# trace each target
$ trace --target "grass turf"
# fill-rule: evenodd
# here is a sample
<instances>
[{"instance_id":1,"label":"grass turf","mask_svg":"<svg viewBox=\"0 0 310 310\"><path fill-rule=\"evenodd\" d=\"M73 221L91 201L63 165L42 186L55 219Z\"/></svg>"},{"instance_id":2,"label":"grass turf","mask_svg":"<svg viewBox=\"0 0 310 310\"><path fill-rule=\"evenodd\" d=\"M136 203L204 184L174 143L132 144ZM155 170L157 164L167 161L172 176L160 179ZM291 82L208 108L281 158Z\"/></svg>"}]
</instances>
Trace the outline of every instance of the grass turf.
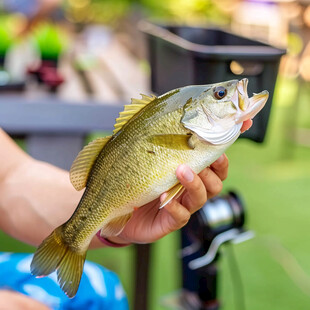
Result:
<instances>
[{"instance_id":1,"label":"grass turf","mask_svg":"<svg viewBox=\"0 0 310 310\"><path fill-rule=\"evenodd\" d=\"M291 142L288 136L293 130L292 125L296 124L310 129L309 110L309 90L303 92L299 102L297 120L292 118L297 105L296 100L298 89L296 81L279 80L277 86L267 139L264 144L260 145L241 139L227 151L230 161L229 177L224 183L224 192L233 189L242 195L247 211L247 226L256 232L256 238L241 244L233 246L241 274L247 310L275 310L308 309L310 301L310 246L308 239L310 216L309 196L310 182L310 148L302 147ZM180 262L176 254L179 244L179 234L176 232L164 238L153 245L152 252L150 283L150 310L165 310L160 301L162 297L180 288ZM134 247L120 249L104 249L89 251L88 259L98 262L118 273L132 302L134 283ZM219 263L219 296L224 310L241 309L235 306L236 297L234 292L240 295L241 290L234 278L229 264L233 261L228 247L224 245ZM1 251L29 252L35 249L0 233Z\"/></svg>"}]
</instances>

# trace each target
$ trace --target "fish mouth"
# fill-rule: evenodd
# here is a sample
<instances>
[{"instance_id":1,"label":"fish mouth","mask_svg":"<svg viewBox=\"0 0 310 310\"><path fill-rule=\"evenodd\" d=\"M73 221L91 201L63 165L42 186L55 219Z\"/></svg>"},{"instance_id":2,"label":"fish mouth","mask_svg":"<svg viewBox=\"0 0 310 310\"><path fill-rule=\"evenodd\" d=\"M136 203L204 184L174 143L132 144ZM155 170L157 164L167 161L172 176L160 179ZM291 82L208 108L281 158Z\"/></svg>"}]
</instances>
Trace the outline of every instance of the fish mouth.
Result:
<instances>
[{"instance_id":1,"label":"fish mouth","mask_svg":"<svg viewBox=\"0 0 310 310\"><path fill-rule=\"evenodd\" d=\"M232 99L233 103L237 109L235 121L236 125L237 124L241 123L249 119L251 119L263 108L267 101L269 94L267 90L265 90L259 93L254 93L250 99L247 93L248 79L244 78L238 82L236 91Z\"/></svg>"}]
</instances>

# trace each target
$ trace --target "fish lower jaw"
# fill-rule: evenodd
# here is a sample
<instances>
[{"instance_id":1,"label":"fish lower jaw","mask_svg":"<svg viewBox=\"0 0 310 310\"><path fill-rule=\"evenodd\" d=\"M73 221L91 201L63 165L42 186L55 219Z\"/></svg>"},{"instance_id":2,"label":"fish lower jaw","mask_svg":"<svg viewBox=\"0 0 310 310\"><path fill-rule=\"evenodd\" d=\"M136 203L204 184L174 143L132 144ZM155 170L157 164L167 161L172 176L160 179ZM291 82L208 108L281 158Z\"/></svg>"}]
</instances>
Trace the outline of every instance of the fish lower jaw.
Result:
<instances>
[{"instance_id":1,"label":"fish lower jaw","mask_svg":"<svg viewBox=\"0 0 310 310\"><path fill-rule=\"evenodd\" d=\"M238 111L237 116L235 119L236 124L240 123L249 119L253 119L256 115L265 105L267 101L269 94L266 90L254 95L249 99L249 104L245 111L241 112L242 111Z\"/></svg>"},{"instance_id":2,"label":"fish lower jaw","mask_svg":"<svg viewBox=\"0 0 310 310\"><path fill-rule=\"evenodd\" d=\"M251 118L244 113L238 113L235 118L235 124L238 125Z\"/></svg>"}]
</instances>

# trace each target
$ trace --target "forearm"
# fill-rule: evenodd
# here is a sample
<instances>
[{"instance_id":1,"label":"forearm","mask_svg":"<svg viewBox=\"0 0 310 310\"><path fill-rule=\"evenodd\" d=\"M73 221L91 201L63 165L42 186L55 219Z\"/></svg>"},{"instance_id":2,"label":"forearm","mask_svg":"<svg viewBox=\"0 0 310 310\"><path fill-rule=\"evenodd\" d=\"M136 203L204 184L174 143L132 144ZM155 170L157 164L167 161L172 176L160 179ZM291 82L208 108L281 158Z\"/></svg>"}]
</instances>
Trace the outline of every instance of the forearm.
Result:
<instances>
[{"instance_id":1,"label":"forearm","mask_svg":"<svg viewBox=\"0 0 310 310\"><path fill-rule=\"evenodd\" d=\"M25 242L36 245L42 241L51 231L64 222L70 217L77 205L82 192L76 192L70 183L67 172L45 163L31 159L20 163L6 175L0 186L0 207L1 213L0 228L13 237Z\"/></svg>"},{"instance_id":2,"label":"forearm","mask_svg":"<svg viewBox=\"0 0 310 310\"><path fill-rule=\"evenodd\" d=\"M51 231L64 222L70 217L77 205L83 192L76 192L70 182L68 172L48 164L33 159L24 152L2 131L0 131L1 158L0 169L0 228L8 234L24 242L35 245L39 244Z\"/></svg>"}]
</instances>

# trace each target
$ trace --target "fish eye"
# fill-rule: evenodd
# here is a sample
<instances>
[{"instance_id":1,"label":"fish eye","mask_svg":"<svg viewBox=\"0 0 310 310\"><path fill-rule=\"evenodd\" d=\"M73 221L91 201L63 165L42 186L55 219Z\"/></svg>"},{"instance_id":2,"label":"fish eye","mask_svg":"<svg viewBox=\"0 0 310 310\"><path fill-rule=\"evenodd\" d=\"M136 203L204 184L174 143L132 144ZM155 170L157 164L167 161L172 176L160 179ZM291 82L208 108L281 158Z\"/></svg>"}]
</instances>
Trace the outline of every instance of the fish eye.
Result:
<instances>
[{"instance_id":1,"label":"fish eye","mask_svg":"<svg viewBox=\"0 0 310 310\"><path fill-rule=\"evenodd\" d=\"M221 86L217 87L215 87L213 91L214 93L215 98L220 100L221 99L225 97L227 93L227 89L225 87Z\"/></svg>"}]
</instances>

